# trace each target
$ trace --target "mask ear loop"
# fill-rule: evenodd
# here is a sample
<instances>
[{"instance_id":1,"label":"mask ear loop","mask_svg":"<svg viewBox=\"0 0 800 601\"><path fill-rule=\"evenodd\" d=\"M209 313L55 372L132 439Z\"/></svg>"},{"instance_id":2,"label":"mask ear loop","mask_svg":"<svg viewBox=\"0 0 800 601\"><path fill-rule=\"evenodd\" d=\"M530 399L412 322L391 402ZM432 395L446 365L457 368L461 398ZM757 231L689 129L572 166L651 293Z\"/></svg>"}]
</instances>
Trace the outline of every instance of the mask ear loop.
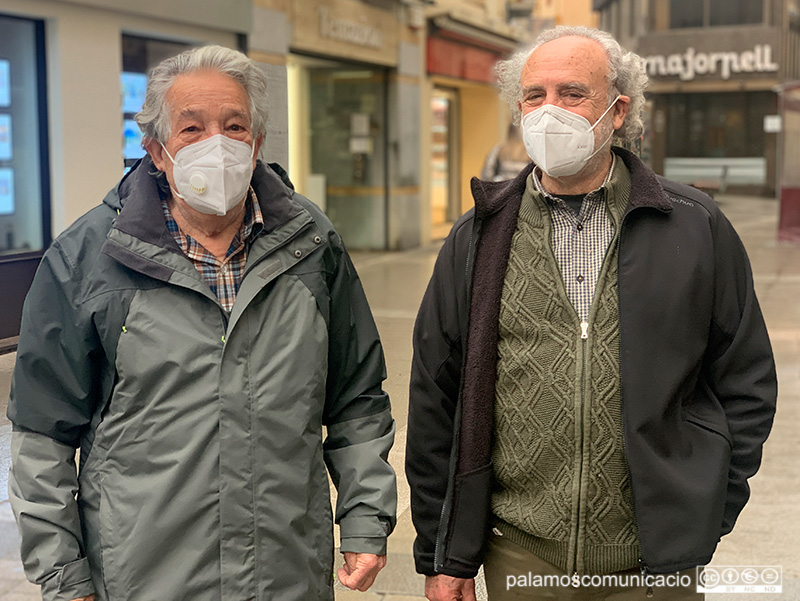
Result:
<instances>
[{"instance_id":1,"label":"mask ear loop","mask_svg":"<svg viewBox=\"0 0 800 601\"><path fill-rule=\"evenodd\" d=\"M612 102L604 112L596 121L590 128L590 131L594 130L594 129L602 120L614 106L619 99L621 98L621 94L618 95Z\"/></svg>"},{"instance_id":2,"label":"mask ear loop","mask_svg":"<svg viewBox=\"0 0 800 601\"><path fill-rule=\"evenodd\" d=\"M163 143L159 142L162 148L169 158L173 165L175 164L174 158L170 154L167 150ZM169 187L172 194L181 200L185 200L184 196L180 195L170 184Z\"/></svg>"},{"instance_id":3,"label":"mask ear loop","mask_svg":"<svg viewBox=\"0 0 800 601\"><path fill-rule=\"evenodd\" d=\"M600 152L604 147L608 141L612 138L614 134L613 128L611 133L586 160L588 161ZM598 119L595 123L590 129L592 132L594 129L600 122L614 105L621 96L622 95L618 95L612 102L606 110Z\"/></svg>"}]
</instances>

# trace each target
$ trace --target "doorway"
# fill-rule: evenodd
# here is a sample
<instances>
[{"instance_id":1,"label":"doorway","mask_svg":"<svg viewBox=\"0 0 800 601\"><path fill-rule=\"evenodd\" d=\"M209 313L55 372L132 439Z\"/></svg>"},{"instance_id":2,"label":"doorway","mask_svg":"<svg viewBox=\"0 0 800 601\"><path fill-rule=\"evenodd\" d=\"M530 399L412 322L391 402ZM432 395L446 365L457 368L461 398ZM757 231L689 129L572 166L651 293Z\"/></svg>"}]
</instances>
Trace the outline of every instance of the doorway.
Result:
<instances>
[{"instance_id":1,"label":"doorway","mask_svg":"<svg viewBox=\"0 0 800 601\"><path fill-rule=\"evenodd\" d=\"M459 103L457 90L439 87L435 87L431 100L432 122L431 133L431 166L430 189L431 223L432 240L445 238L460 214L460 183L459 130L457 125L459 121Z\"/></svg>"}]
</instances>

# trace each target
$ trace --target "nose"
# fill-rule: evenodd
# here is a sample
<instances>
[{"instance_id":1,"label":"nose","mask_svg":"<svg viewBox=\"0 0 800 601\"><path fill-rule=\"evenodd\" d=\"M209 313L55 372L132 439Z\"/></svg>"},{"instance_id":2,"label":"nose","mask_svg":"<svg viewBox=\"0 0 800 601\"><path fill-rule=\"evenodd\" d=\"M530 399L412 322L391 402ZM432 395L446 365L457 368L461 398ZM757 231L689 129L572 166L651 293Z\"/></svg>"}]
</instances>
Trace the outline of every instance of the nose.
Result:
<instances>
[{"instance_id":1,"label":"nose","mask_svg":"<svg viewBox=\"0 0 800 601\"><path fill-rule=\"evenodd\" d=\"M223 129L221 125L217 123L210 123L207 128L207 133L209 137L220 134L223 134Z\"/></svg>"}]
</instances>

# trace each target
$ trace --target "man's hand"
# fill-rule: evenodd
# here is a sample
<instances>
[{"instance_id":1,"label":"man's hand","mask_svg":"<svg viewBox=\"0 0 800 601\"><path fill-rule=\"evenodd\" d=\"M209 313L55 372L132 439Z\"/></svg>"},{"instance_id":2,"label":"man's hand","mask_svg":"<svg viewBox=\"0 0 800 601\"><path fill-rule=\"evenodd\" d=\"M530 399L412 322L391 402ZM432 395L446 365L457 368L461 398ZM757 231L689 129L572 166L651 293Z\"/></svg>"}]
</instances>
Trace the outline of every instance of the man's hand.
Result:
<instances>
[{"instance_id":1,"label":"man's hand","mask_svg":"<svg viewBox=\"0 0 800 601\"><path fill-rule=\"evenodd\" d=\"M363 553L344 552L344 566L337 571L339 581L346 587L353 590L366 591L373 584L378 573L386 564L386 555L378 555Z\"/></svg>"},{"instance_id":2,"label":"man's hand","mask_svg":"<svg viewBox=\"0 0 800 601\"><path fill-rule=\"evenodd\" d=\"M95 601L95 597L94 595L90 595L88 596L83 597L73 600L74 601Z\"/></svg>"},{"instance_id":3,"label":"man's hand","mask_svg":"<svg viewBox=\"0 0 800 601\"><path fill-rule=\"evenodd\" d=\"M476 601L475 586L474 579L461 579L442 574L435 576L426 576L425 589L425 596L430 601Z\"/></svg>"}]
</instances>

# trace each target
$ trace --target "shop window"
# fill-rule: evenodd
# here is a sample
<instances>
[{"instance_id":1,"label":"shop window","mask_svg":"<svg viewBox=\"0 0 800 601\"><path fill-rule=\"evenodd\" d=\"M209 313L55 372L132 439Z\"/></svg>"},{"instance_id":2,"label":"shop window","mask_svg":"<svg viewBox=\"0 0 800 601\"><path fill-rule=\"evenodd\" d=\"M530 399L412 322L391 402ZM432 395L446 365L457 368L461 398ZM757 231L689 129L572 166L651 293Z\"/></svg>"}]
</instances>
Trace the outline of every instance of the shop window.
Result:
<instances>
[{"instance_id":1,"label":"shop window","mask_svg":"<svg viewBox=\"0 0 800 601\"><path fill-rule=\"evenodd\" d=\"M190 48L189 44L171 41L154 39L131 35L123 34L122 38L123 60L123 67L121 75L121 88L123 123L122 143L124 167L126 171L140 158L144 156L145 152L141 145L142 140L140 130L133 118L143 105L149 71L163 60Z\"/></svg>"},{"instance_id":2,"label":"shop window","mask_svg":"<svg viewBox=\"0 0 800 601\"><path fill-rule=\"evenodd\" d=\"M764 117L775 112L775 95L769 92L734 92L713 94L670 94L666 102L669 112L667 134L667 157L723 158L761 157L765 154L766 140L763 128Z\"/></svg>"},{"instance_id":3,"label":"shop window","mask_svg":"<svg viewBox=\"0 0 800 601\"><path fill-rule=\"evenodd\" d=\"M761 23L763 19L763 13L762 2L758 0L710 0L709 23L712 26L751 24Z\"/></svg>"},{"instance_id":4,"label":"shop window","mask_svg":"<svg viewBox=\"0 0 800 601\"><path fill-rule=\"evenodd\" d=\"M676 29L681 28L758 24L763 22L763 0L670 0L669 5L670 13L669 18L670 28Z\"/></svg>"},{"instance_id":5,"label":"shop window","mask_svg":"<svg viewBox=\"0 0 800 601\"><path fill-rule=\"evenodd\" d=\"M702 27L703 23L703 2L696 0L670 0L670 28Z\"/></svg>"},{"instance_id":6,"label":"shop window","mask_svg":"<svg viewBox=\"0 0 800 601\"><path fill-rule=\"evenodd\" d=\"M0 263L7 258L41 251L50 243L48 156L44 43L44 23L39 21L0 15Z\"/></svg>"}]
</instances>

